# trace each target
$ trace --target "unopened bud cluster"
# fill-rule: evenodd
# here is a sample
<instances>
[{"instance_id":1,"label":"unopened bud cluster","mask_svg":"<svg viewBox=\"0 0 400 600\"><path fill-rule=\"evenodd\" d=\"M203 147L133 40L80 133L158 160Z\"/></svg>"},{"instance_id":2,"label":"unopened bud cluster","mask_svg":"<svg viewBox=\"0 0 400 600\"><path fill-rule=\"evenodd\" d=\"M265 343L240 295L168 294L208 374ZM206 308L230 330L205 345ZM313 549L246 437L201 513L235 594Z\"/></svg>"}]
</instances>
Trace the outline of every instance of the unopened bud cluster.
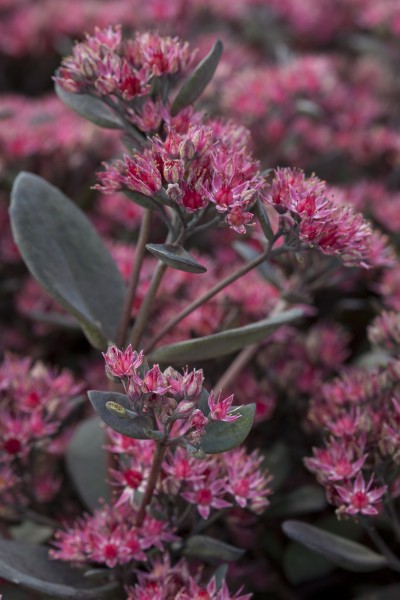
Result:
<instances>
[{"instance_id":1,"label":"unopened bud cluster","mask_svg":"<svg viewBox=\"0 0 400 600\"><path fill-rule=\"evenodd\" d=\"M99 96L107 96L112 95L128 103L137 97L148 95L151 88L151 81L154 77L173 76L186 69L192 58L188 43L181 42L178 38L162 37L152 32L137 34L130 40L122 40L121 26L111 27L102 30L97 28L93 36L87 35L84 41L74 46L72 55L65 58L55 79L65 91L76 93L93 93Z\"/></svg>"},{"instance_id":2,"label":"unopened bud cluster","mask_svg":"<svg viewBox=\"0 0 400 600\"><path fill-rule=\"evenodd\" d=\"M163 373L157 363L149 369L144 360L143 352L137 353L130 345L123 351L114 346L109 347L107 353L103 354L106 364L106 373L109 378L119 380L123 385L132 410L127 410L116 402L107 402L107 409L120 417L131 418L146 416L152 422L153 428L148 435L154 439L171 440L178 445L198 446L207 424L213 421L233 422L241 416L237 413L238 407L232 408L233 395L226 398L217 397L212 393L208 396L203 387L204 378L202 370L186 371L182 374L169 366Z\"/></svg>"},{"instance_id":3,"label":"unopened bud cluster","mask_svg":"<svg viewBox=\"0 0 400 600\"><path fill-rule=\"evenodd\" d=\"M192 113L190 124L179 123L173 118L167 128L165 140L155 135L150 141L150 146L142 152L116 160L105 166L105 170L97 174L99 182L95 188L106 193L113 193L118 190L138 192L148 196L155 196L158 201L173 206L177 204L188 214L204 211L210 206L214 206L217 213L225 217L226 223L238 233L244 233L253 216L249 210L260 195L265 182L259 170L259 166L248 149L248 133L246 129L232 122L224 122L210 119L203 123L203 114Z\"/></svg>"}]
</instances>

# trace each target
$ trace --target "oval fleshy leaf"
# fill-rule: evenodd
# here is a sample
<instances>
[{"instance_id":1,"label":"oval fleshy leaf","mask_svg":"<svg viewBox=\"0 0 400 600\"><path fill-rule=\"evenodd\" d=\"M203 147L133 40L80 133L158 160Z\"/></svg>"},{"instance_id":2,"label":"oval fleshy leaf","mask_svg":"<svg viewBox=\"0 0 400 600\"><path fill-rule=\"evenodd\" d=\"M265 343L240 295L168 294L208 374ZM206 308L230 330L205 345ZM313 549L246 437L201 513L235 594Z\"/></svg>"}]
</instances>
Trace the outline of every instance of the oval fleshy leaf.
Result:
<instances>
[{"instance_id":1,"label":"oval fleshy leaf","mask_svg":"<svg viewBox=\"0 0 400 600\"><path fill-rule=\"evenodd\" d=\"M25 543L38 544L38 545L47 543L54 534L54 526L43 525L30 520L24 520L23 522L17 525L9 527L12 539L16 541L21 541Z\"/></svg>"},{"instance_id":2,"label":"oval fleshy leaf","mask_svg":"<svg viewBox=\"0 0 400 600\"><path fill-rule=\"evenodd\" d=\"M270 283L275 287L280 290L284 290L284 283L282 280L282 278L278 272L271 264L265 261L259 265L258 264L257 270L264 279ZM238 255L247 261L251 261L258 256L258 252L249 244L242 242L235 242L233 246Z\"/></svg>"},{"instance_id":3,"label":"oval fleshy leaf","mask_svg":"<svg viewBox=\"0 0 400 600\"><path fill-rule=\"evenodd\" d=\"M125 294L125 285L116 265L108 250L92 225L83 212L56 188L38 176L24 172L19 174L14 183L11 199L10 214L14 239L28 268L43 288L71 314L77 319L90 342L97 348L105 349L108 340L115 340Z\"/></svg>"},{"instance_id":4,"label":"oval fleshy leaf","mask_svg":"<svg viewBox=\"0 0 400 600\"><path fill-rule=\"evenodd\" d=\"M280 326L290 322L303 316L303 311L300 309L292 309L249 325L224 331L220 333L157 348L151 355L151 361L161 363L172 363L185 364L191 361L210 359L232 353L248 345L263 341L267 336L273 332Z\"/></svg>"},{"instance_id":5,"label":"oval fleshy leaf","mask_svg":"<svg viewBox=\"0 0 400 600\"><path fill-rule=\"evenodd\" d=\"M124 195L131 200L140 206L146 209L155 210L160 210L160 206L158 202L154 198L138 192L130 190L124 190Z\"/></svg>"},{"instance_id":6,"label":"oval fleshy leaf","mask_svg":"<svg viewBox=\"0 0 400 600\"><path fill-rule=\"evenodd\" d=\"M74 432L66 451L66 463L69 474L78 493L87 508L91 510L99 507L99 499L110 500L110 486L106 483L107 475L106 455L103 448L105 441L104 429L101 426L101 422L97 416L95 416L80 423Z\"/></svg>"},{"instance_id":7,"label":"oval fleshy leaf","mask_svg":"<svg viewBox=\"0 0 400 600\"><path fill-rule=\"evenodd\" d=\"M272 500L269 509L269 515L278 516L292 516L312 513L322 511L327 505L325 493L321 486L315 485L306 485L297 488L297 489L285 495L276 494Z\"/></svg>"},{"instance_id":8,"label":"oval fleshy leaf","mask_svg":"<svg viewBox=\"0 0 400 600\"><path fill-rule=\"evenodd\" d=\"M146 247L148 251L158 258L162 262L175 269L197 274L204 273L208 270L205 267L196 262L190 254L183 248L179 246L177 247L170 244L147 244Z\"/></svg>"},{"instance_id":9,"label":"oval fleshy leaf","mask_svg":"<svg viewBox=\"0 0 400 600\"><path fill-rule=\"evenodd\" d=\"M222 42L218 40L210 52L198 65L190 76L183 84L172 104L171 113L175 117L182 109L194 103L200 96L213 77L222 55L223 47Z\"/></svg>"},{"instance_id":10,"label":"oval fleshy leaf","mask_svg":"<svg viewBox=\"0 0 400 600\"><path fill-rule=\"evenodd\" d=\"M48 548L26 543L0 539L0 577L17 585L46 594L54 598L61 598L73 600L98 600L102 598L111 597L110 593L118 587L115 583L111 583L95 587L91 586L89 581L78 569L74 569L65 563L48 559Z\"/></svg>"},{"instance_id":11,"label":"oval fleshy leaf","mask_svg":"<svg viewBox=\"0 0 400 600\"><path fill-rule=\"evenodd\" d=\"M210 393L203 387L197 401L197 407L202 411L205 416L208 416L210 409L208 403Z\"/></svg>"},{"instance_id":12,"label":"oval fleshy leaf","mask_svg":"<svg viewBox=\"0 0 400 600\"><path fill-rule=\"evenodd\" d=\"M57 327L73 331L74 330L79 331L79 325L76 320L68 315L64 315L56 312L50 312L42 313L38 311L26 311L25 313L27 317L35 321Z\"/></svg>"},{"instance_id":13,"label":"oval fleshy leaf","mask_svg":"<svg viewBox=\"0 0 400 600\"><path fill-rule=\"evenodd\" d=\"M264 458L264 465L272 475L271 489L275 492L280 489L288 477L291 471L291 453L287 444L280 440L275 442L272 446L263 452Z\"/></svg>"},{"instance_id":14,"label":"oval fleshy leaf","mask_svg":"<svg viewBox=\"0 0 400 600\"><path fill-rule=\"evenodd\" d=\"M255 415L256 405L253 403L239 407L234 415L240 415L240 418L234 421L227 422L223 421L212 421L205 427L205 432L200 441L200 447L206 454L212 454L225 452L239 446L245 440L251 429Z\"/></svg>"},{"instance_id":15,"label":"oval fleshy leaf","mask_svg":"<svg viewBox=\"0 0 400 600\"><path fill-rule=\"evenodd\" d=\"M93 96L86 94L71 93L64 90L56 83L55 88L57 95L61 101L75 112L86 119L103 128L118 129L122 129L122 124L117 114L101 100Z\"/></svg>"},{"instance_id":16,"label":"oval fleshy leaf","mask_svg":"<svg viewBox=\"0 0 400 600\"><path fill-rule=\"evenodd\" d=\"M259 198L254 206L256 215L259 221L262 230L267 240L270 241L274 239L274 233L269 219L268 214L261 200Z\"/></svg>"},{"instance_id":17,"label":"oval fleshy leaf","mask_svg":"<svg viewBox=\"0 0 400 600\"><path fill-rule=\"evenodd\" d=\"M302 544L311 550L325 557L335 564L349 571L362 572L374 571L383 568L387 566L387 561L385 557L360 544L332 533L323 530L311 525L298 521L291 520L284 522L282 529L289 538Z\"/></svg>"},{"instance_id":18,"label":"oval fleshy leaf","mask_svg":"<svg viewBox=\"0 0 400 600\"><path fill-rule=\"evenodd\" d=\"M285 575L292 585L296 585L321 578L329 574L337 568L334 564L322 555L316 553L295 542L290 542L285 549L282 564Z\"/></svg>"},{"instance_id":19,"label":"oval fleshy leaf","mask_svg":"<svg viewBox=\"0 0 400 600\"><path fill-rule=\"evenodd\" d=\"M219 591L221 588L226 578L228 570L228 565L226 564L221 564L215 571L213 575L210 577L210 581L214 578L215 578L217 591Z\"/></svg>"},{"instance_id":20,"label":"oval fleshy leaf","mask_svg":"<svg viewBox=\"0 0 400 600\"><path fill-rule=\"evenodd\" d=\"M148 435L145 432L146 429L152 429L153 425L150 419L142 416L139 416L131 418L118 416L115 412L111 412L106 406L108 402L113 402L118 404L131 413L132 408L127 397L123 394L114 392L92 391L88 391L88 396L93 407L102 420L109 426L117 432L132 438L139 439L148 439Z\"/></svg>"},{"instance_id":21,"label":"oval fleshy leaf","mask_svg":"<svg viewBox=\"0 0 400 600\"><path fill-rule=\"evenodd\" d=\"M234 561L240 559L243 555L245 551L214 538L204 535L193 535L186 543L183 553L186 556L197 558L206 561L215 562L215 560L228 561Z\"/></svg>"}]
</instances>

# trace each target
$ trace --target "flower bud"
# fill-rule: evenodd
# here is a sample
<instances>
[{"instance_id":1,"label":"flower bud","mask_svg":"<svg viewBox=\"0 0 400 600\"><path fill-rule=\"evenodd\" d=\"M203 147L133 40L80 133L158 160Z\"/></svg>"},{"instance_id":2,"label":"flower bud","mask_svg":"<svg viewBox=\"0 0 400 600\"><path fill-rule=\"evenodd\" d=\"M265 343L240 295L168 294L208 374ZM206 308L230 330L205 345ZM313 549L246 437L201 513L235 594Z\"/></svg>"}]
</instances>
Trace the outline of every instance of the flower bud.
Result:
<instances>
[{"instance_id":1,"label":"flower bud","mask_svg":"<svg viewBox=\"0 0 400 600\"><path fill-rule=\"evenodd\" d=\"M204 379L203 373L202 369L198 370L194 370L190 373L185 375L183 379L183 386L185 394L189 398L197 396L201 393L203 385Z\"/></svg>"},{"instance_id":2,"label":"flower bud","mask_svg":"<svg viewBox=\"0 0 400 600\"><path fill-rule=\"evenodd\" d=\"M195 406L196 406L196 402L190 401L182 401L184 402L180 402L175 411L173 417L177 419L181 419L188 418L191 414L192 413Z\"/></svg>"},{"instance_id":3,"label":"flower bud","mask_svg":"<svg viewBox=\"0 0 400 600\"><path fill-rule=\"evenodd\" d=\"M203 413L200 409L196 409L193 413L190 422L190 426L195 429L198 430L202 431L207 424L208 423L208 419Z\"/></svg>"},{"instance_id":4,"label":"flower bud","mask_svg":"<svg viewBox=\"0 0 400 600\"><path fill-rule=\"evenodd\" d=\"M166 378L163 375L160 370L159 365L154 365L146 374L143 380L142 390L146 393L161 394L165 393L169 388Z\"/></svg>"},{"instance_id":5,"label":"flower bud","mask_svg":"<svg viewBox=\"0 0 400 600\"><path fill-rule=\"evenodd\" d=\"M179 147L179 156L184 160L190 160L194 158L196 151L195 145L193 143L190 139L187 139L182 142L181 143Z\"/></svg>"},{"instance_id":6,"label":"flower bud","mask_svg":"<svg viewBox=\"0 0 400 600\"><path fill-rule=\"evenodd\" d=\"M162 373L167 380L170 389L170 393L174 395L175 397L179 399L183 398L184 394L183 387L183 379L181 374L170 366Z\"/></svg>"},{"instance_id":7,"label":"flower bud","mask_svg":"<svg viewBox=\"0 0 400 600\"><path fill-rule=\"evenodd\" d=\"M169 184L166 193L169 199L174 202L178 202L182 199L183 195L183 193L181 189L177 183L173 184Z\"/></svg>"},{"instance_id":8,"label":"flower bud","mask_svg":"<svg viewBox=\"0 0 400 600\"><path fill-rule=\"evenodd\" d=\"M108 348L107 353L102 353L106 363L106 370L107 376L115 377L121 379L127 377L131 377L142 363L143 359L143 354L141 351L138 355L137 351L133 351L130 344L124 351L120 350L114 345Z\"/></svg>"},{"instance_id":9,"label":"flower bud","mask_svg":"<svg viewBox=\"0 0 400 600\"><path fill-rule=\"evenodd\" d=\"M82 73L86 76L84 77L90 78L94 77L96 74L96 64L90 59L86 57L85 57L82 62L82 69L81 67Z\"/></svg>"},{"instance_id":10,"label":"flower bud","mask_svg":"<svg viewBox=\"0 0 400 600\"><path fill-rule=\"evenodd\" d=\"M163 174L166 181L171 184L175 184L179 182L183 178L184 172L184 166L181 160L165 160L163 168Z\"/></svg>"},{"instance_id":11,"label":"flower bud","mask_svg":"<svg viewBox=\"0 0 400 600\"><path fill-rule=\"evenodd\" d=\"M180 137L175 131L171 130L164 145L166 150L171 157L176 157L179 153Z\"/></svg>"}]
</instances>

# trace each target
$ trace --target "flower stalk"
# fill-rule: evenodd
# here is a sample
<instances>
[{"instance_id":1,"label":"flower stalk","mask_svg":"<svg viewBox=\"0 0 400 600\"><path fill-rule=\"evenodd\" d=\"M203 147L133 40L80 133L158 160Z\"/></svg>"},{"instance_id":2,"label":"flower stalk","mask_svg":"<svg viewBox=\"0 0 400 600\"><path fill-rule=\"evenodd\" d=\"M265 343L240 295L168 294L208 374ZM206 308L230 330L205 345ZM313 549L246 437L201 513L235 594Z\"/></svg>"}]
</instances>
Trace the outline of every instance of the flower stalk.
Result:
<instances>
[{"instance_id":1,"label":"flower stalk","mask_svg":"<svg viewBox=\"0 0 400 600\"><path fill-rule=\"evenodd\" d=\"M132 306L136 293L144 257L146 250L145 246L149 238L151 224L152 214L151 210L146 210L142 221L135 253L135 260L130 277L129 286L126 295L124 307L117 339L117 346L122 347L125 343L126 337L131 315Z\"/></svg>"},{"instance_id":2,"label":"flower stalk","mask_svg":"<svg viewBox=\"0 0 400 600\"><path fill-rule=\"evenodd\" d=\"M142 527L146 514L146 510L151 501L157 484L161 469L162 464L167 448L165 441L157 444L153 459L153 461L146 487L136 519L136 527Z\"/></svg>"}]
</instances>

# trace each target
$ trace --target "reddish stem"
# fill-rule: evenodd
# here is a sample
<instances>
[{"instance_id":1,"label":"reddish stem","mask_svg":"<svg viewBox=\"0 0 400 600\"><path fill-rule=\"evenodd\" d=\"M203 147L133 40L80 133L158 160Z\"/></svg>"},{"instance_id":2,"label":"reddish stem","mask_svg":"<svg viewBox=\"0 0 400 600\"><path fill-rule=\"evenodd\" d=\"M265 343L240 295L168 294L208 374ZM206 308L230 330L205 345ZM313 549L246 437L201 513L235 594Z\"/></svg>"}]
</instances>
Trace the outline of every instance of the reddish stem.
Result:
<instances>
[{"instance_id":1,"label":"reddish stem","mask_svg":"<svg viewBox=\"0 0 400 600\"><path fill-rule=\"evenodd\" d=\"M136 523L136 527L142 526L146 515L146 509L150 502L151 502L161 469L162 462L164 458L167 448L163 442L159 444L157 444L149 477L139 510L137 516Z\"/></svg>"},{"instance_id":2,"label":"reddish stem","mask_svg":"<svg viewBox=\"0 0 400 600\"><path fill-rule=\"evenodd\" d=\"M270 247L267 247L265 251L253 260L242 267L227 277L217 284L195 301L193 302L180 312L172 319L165 324L160 330L149 342L145 348L145 352L146 354L150 352L161 338L172 329L182 320L196 309L216 295L223 289L262 263L267 257L270 251Z\"/></svg>"},{"instance_id":3,"label":"reddish stem","mask_svg":"<svg viewBox=\"0 0 400 600\"><path fill-rule=\"evenodd\" d=\"M135 297L142 265L146 249L145 247L150 233L152 212L150 210L146 210L142 221L136 248L135 260L130 277L129 285L126 296L121 320L117 338L117 345L120 349L125 343L131 315L132 305Z\"/></svg>"}]
</instances>

